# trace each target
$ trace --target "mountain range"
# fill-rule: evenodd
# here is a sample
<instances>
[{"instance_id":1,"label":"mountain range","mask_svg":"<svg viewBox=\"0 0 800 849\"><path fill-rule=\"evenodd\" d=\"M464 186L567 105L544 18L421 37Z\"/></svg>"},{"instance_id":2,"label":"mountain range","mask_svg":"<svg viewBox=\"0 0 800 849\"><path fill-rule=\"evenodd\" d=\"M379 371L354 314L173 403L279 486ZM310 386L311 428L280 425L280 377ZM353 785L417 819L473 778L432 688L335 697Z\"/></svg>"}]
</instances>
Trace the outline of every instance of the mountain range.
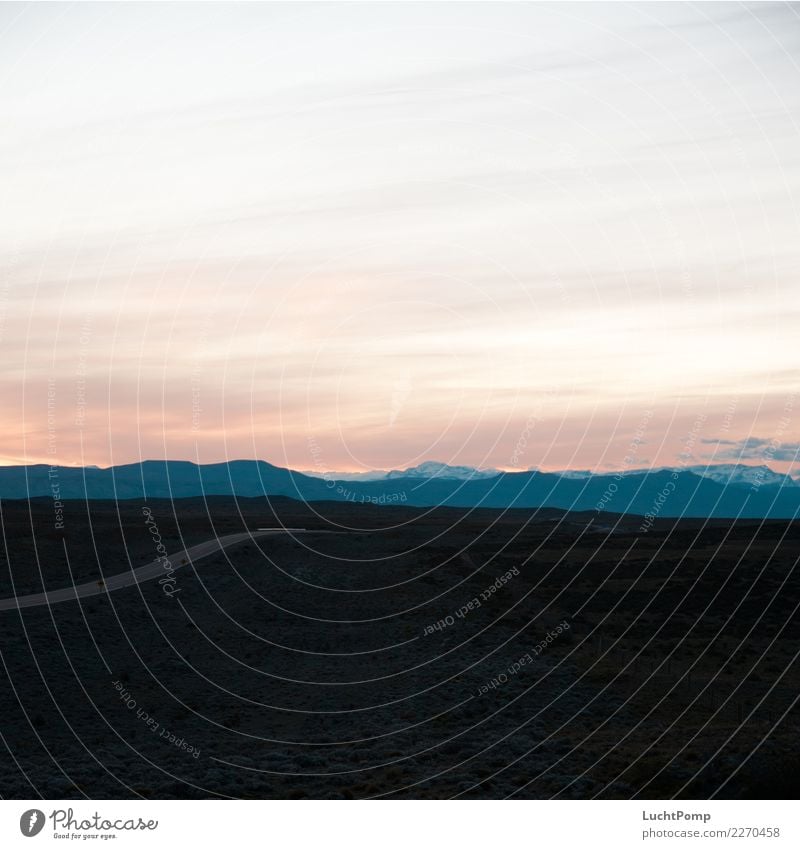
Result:
<instances>
[{"instance_id":1,"label":"mountain range","mask_svg":"<svg viewBox=\"0 0 800 849\"><path fill-rule=\"evenodd\" d=\"M423 478L432 478L436 477L444 479L463 480L492 477L499 475L501 471L497 469L480 469L473 467L460 465L456 466L434 461L426 461L419 465L400 470L370 470L362 472L318 471L305 471L301 473L314 477L346 481L366 481L392 479L408 477Z\"/></svg>"},{"instance_id":2,"label":"mountain range","mask_svg":"<svg viewBox=\"0 0 800 849\"><path fill-rule=\"evenodd\" d=\"M107 468L36 465L0 467L0 500L49 496L56 501L68 499L134 499L229 495L244 497L285 496L305 501L340 501L425 507L556 508L566 510L594 510L601 513L629 513L650 517L795 518L800 512L800 488L795 481L767 468L758 475L758 467L701 467L653 470L633 470L615 473L503 472L479 470L428 463L409 469L386 473L383 478L350 480L313 476L252 459L202 465L185 461L153 460Z\"/></svg>"},{"instance_id":3,"label":"mountain range","mask_svg":"<svg viewBox=\"0 0 800 849\"><path fill-rule=\"evenodd\" d=\"M493 477L502 474L502 470L491 468L478 468L461 465L456 466L434 461L427 461L417 466L394 470L369 470L361 472L351 472L304 470L302 474L327 480L348 481L371 481L413 477L464 480ZM776 472L765 465L756 466L729 463L727 464L697 465L678 467L660 467L656 469L638 469L622 471L626 475L651 473L655 471L685 471L727 485L761 486L765 485L800 486L800 478L795 479L788 475ZM561 470L550 473L571 479L584 479L592 477L614 475L615 472L598 473L587 470ZM540 471L534 467L527 471Z\"/></svg>"},{"instance_id":4,"label":"mountain range","mask_svg":"<svg viewBox=\"0 0 800 849\"><path fill-rule=\"evenodd\" d=\"M715 464L711 465L697 465L676 467L661 467L653 469L624 470L621 474L628 475L651 473L658 471L667 471L671 472L680 471L689 472L725 485L760 486L766 485L777 486L800 486L800 478L796 479L788 475L776 472L765 465L753 466L742 464ZM575 479L584 479L598 475L588 470L566 470L555 473L565 477Z\"/></svg>"}]
</instances>

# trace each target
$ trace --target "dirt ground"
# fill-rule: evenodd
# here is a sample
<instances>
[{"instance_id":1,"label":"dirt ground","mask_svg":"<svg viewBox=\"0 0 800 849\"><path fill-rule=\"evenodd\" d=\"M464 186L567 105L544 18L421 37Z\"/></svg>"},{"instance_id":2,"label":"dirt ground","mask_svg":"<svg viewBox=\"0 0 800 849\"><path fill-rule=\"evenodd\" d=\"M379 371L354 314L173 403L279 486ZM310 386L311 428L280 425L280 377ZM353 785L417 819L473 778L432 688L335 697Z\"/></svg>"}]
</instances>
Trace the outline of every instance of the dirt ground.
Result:
<instances>
[{"instance_id":1,"label":"dirt ground","mask_svg":"<svg viewBox=\"0 0 800 849\"><path fill-rule=\"evenodd\" d=\"M744 797L797 798L800 772L794 746L799 733L798 523L661 522L643 534L639 519L542 511L431 511L349 504L302 505L286 499L149 501L163 543L172 552L222 534L280 524L318 532L262 537L177 570L171 598L156 581L79 602L0 612L0 726L5 757L0 758L0 796L6 798L387 797L400 798L671 798ZM121 572L155 559L154 541L138 502L66 502L63 529L55 527L52 503L45 500L2 503L3 544L0 596L38 592Z\"/></svg>"}]
</instances>

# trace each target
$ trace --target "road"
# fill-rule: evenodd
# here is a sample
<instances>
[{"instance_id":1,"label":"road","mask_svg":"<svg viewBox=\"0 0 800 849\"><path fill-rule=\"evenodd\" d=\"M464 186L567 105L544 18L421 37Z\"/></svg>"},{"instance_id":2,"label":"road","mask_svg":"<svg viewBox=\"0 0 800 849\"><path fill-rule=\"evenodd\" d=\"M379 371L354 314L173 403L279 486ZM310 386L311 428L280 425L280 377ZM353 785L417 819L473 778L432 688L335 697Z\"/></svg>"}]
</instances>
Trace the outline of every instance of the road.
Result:
<instances>
[{"instance_id":1,"label":"road","mask_svg":"<svg viewBox=\"0 0 800 849\"><path fill-rule=\"evenodd\" d=\"M0 610L16 609L60 603L102 594L162 577L200 559L242 542L263 536L287 533L321 533L300 528L263 528L256 531L231 534L203 542L168 556L170 566L166 568L162 559L157 559L140 567L109 577L102 583L97 580L69 587L36 594L0 599Z\"/></svg>"}]
</instances>

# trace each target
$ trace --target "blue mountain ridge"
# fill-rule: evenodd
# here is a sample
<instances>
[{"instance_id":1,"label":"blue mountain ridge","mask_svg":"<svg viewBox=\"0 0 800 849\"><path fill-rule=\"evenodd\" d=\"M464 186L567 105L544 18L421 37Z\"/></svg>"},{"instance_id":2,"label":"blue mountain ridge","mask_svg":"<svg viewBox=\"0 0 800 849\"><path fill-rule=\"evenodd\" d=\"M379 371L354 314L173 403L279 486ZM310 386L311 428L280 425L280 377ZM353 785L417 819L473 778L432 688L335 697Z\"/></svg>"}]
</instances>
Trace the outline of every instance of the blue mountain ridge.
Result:
<instances>
[{"instance_id":1,"label":"blue mountain ridge","mask_svg":"<svg viewBox=\"0 0 800 849\"><path fill-rule=\"evenodd\" d=\"M40 465L0 467L0 499L19 499L48 496L55 500L176 498L218 495L245 497L284 496L304 501L345 501L357 504L390 504L421 507L548 508L657 516L661 518L796 518L800 512L800 486L724 484L686 470L663 470L591 475L579 478L537 471L503 472L491 477L462 480L437 477L395 477L375 481L325 480L260 461L246 460L200 465L187 461L151 460L103 469Z\"/></svg>"}]
</instances>

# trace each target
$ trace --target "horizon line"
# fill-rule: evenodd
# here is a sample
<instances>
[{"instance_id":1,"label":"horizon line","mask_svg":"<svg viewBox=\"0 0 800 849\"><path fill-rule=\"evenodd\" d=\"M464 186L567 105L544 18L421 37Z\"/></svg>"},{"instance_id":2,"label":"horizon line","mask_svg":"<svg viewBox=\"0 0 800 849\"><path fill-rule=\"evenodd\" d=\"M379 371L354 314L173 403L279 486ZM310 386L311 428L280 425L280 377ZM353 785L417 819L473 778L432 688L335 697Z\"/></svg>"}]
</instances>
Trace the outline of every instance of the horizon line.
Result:
<instances>
[{"instance_id":1,"label":"horizon line","mask_svg":"<svg viewBox=\"0 0 800 849\"><path fill-rule=\"evenodd\" d=\"M241 457L205 462L181 458L167 458L149 457L142 459L122 462L106 466L95 464L75 465L45 461L0 463L0 468L29 468L37 466L70 469L90 469L105 471L117 468L148 463L187 463L198 467L248 462L265 463L276 468L311 477L323 478L343 474L349 475L358 474L401 472L409 471L427 464L435 464L450 468L468 468L478 472L496 472L503 474L538 472L545 474L583 473L589 475L627 474L656 472L664 470L688 471L700 467L708 469L725 466L739 466L753 468L765 468L774 473L793 478L795 471L793 462L788 471L780 472L765 462L746 458L708 462L680 463L673 465L644 466L627 468L610 467L602 468L571 467L551 468L532 466L526 468L494 466L490 467L474 466L468 463L449 463L437 460L426 460L411 466L394 468L314 469L302 469L279 465L263 458Z\"/></svg>"}]
</instances>

